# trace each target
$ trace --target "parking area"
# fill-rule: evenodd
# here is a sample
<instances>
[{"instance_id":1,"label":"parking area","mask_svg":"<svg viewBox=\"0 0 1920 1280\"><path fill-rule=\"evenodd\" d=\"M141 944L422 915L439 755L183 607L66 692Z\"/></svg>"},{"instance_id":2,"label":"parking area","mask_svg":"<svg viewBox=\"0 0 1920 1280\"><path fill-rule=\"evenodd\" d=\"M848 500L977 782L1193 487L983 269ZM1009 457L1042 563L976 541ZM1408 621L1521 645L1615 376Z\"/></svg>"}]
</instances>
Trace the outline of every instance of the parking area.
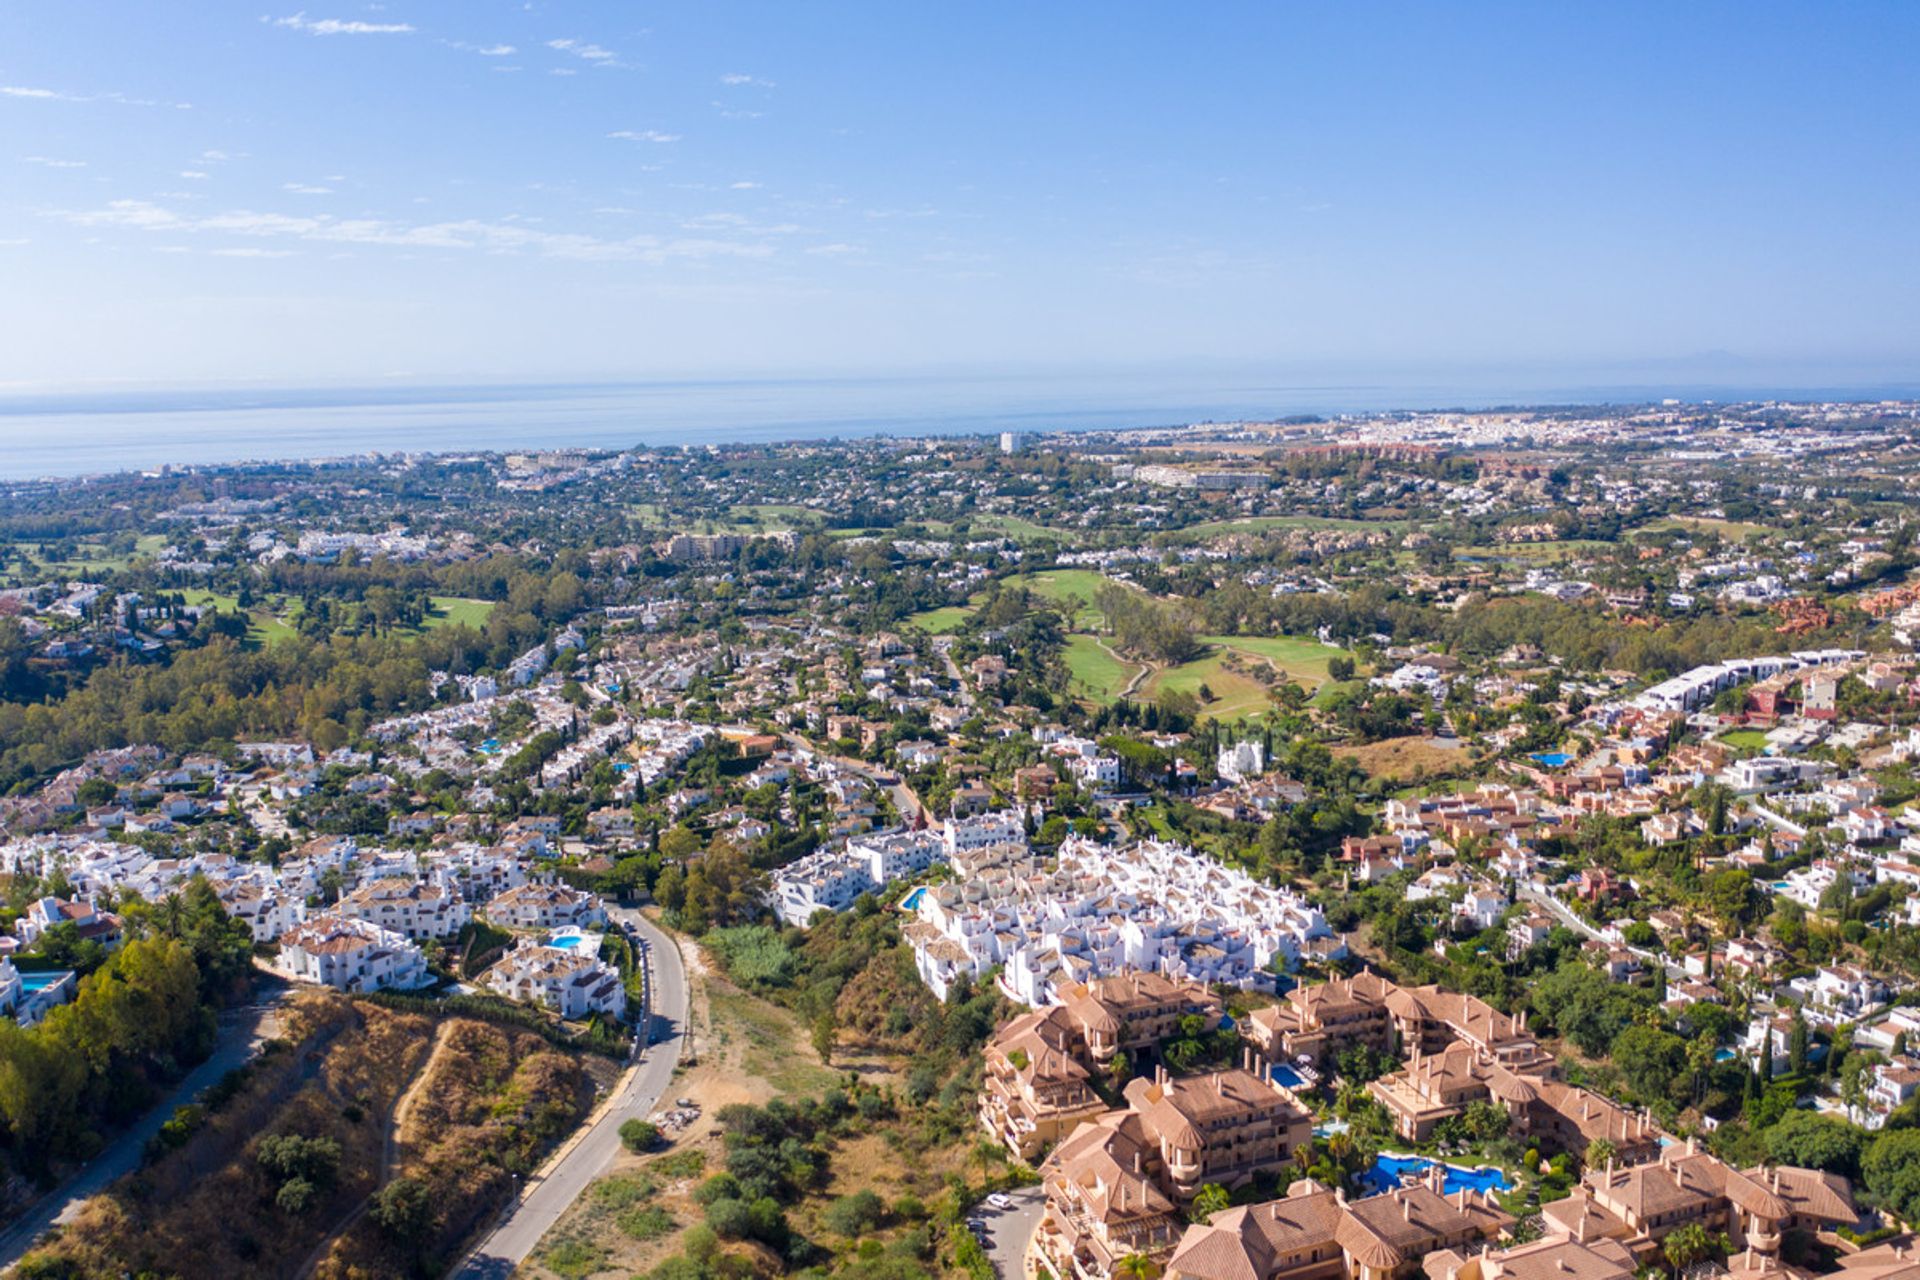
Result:
<instances>
[{"instance_id":1,"label":"parking area","mask_svg":"<svg viewBox=\"0 0 1920 1280\"><path fill-rule=\"evenodd\" d=\"M1039 1187L1028 1187L1005 1193L1007 1208L997 1208L985 1202L976 1205L970 1217L1000 1280L1020 1280L1024 1274L1023 1257L1026 1246L1041 1217L1045 1202L1044 1192Z\"/></svg>"}]
</instances>

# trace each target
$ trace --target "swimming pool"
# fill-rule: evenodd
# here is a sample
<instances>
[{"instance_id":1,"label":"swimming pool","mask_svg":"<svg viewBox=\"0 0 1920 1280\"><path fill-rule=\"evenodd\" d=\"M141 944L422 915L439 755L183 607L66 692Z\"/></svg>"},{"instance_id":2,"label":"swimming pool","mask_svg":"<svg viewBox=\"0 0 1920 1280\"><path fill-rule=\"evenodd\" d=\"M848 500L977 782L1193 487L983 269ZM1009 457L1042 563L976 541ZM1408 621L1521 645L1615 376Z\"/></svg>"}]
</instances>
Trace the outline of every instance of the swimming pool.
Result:
<instances>
[{"instance_id":1,"label":"swimming pool","mask_svg":"<svg viewBox=\"0 0 1920 1280\"><path fill-rule=\"evenodd\" d=\"M1382 1194L1400 1187L1403 1177L1423 1175L1436 1162L1417 1156L1397 1156L1382 1154L1362 1177L1372 1194ZM1443 1192L1468 1191L1509 1190L1514 1185L1504 1171L1496 1167L1486 1166L1471 1169L1449 1164L1443 1166L1445 1170Z\"/></svg>"},{"instance_id":2,"label":"swimming pool","mask_svg":"<svg viewBox=\"0 0 1920 1280\"><path fill-rule=\"evenodd\" d=\"M1276 1083L1288 1089L1297 1089L1307 1085L1306 1080L1291 1066L1283 1064L1270 1066L1270 1077Z\"/></svg>"},{"instance_id":3,"label":"swimming pool","mask_svg":"<svg viewBox=\"0 0 1920 1280\"><path fill-rule=\"evenodd\" d=\"M553 933L546 942L549 947L566 950L597 949L598 935L590 935L576 929L570 929Z\"/></svg>"},{"instance_id":4,"label":"swimming pool","mask_svg":"<svg viewBox=\"0 0 1920 1280\"><path fill-rule=\"evenodd\" d=\"M1560 768L1572 762L1576 758L1573 754L1566 752L1544 752L1532 754L1530 758L1541 764L1550 768Z\"/></svg>"},{"instance_id":5,"label":"swimming pool","mask_svg":"<svg viewBox=\"0 0 1920 1280\"><path fill-rule=\"evenodd\" d=\"M71 976L71 971L42 971L38 972L23 972L19 975L25 992L38 992L57 985Z\"/></svg>"},{"instance_id":6,"label":"swimming pool","mask_svg":"<svg viewBox=\"0 0 1920 1280\"><path fill-rule=\"evenodd\" d=\"M917 910L926 892L926 886L918 886L912 890L900 904L900 908L904 911L912 912Z\"/></svg>"}]
</instances>

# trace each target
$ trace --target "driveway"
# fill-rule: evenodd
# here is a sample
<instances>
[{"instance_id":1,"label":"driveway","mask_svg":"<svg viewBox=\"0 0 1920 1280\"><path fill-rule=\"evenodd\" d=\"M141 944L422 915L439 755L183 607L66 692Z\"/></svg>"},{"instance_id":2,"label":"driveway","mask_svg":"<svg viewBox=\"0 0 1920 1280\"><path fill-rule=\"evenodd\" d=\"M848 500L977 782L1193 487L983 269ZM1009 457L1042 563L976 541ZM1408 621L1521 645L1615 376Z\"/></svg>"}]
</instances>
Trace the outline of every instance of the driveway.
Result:
<instances>
[{"instance_id":1,"label":"driveway","mask_svg":"<svg viewBox=\"0 0 1920 1280\"><path fill-rule=\"evenodd\" d=\"M978 1233L1000 1280L1020 1280L1024 1275L1024 1256L1027 1245L1042 1216L1045 1206L1044 1191L1039 1187L1027 1187L1006 1193L1012 1204L1008 1209L992 1209L984 1201L975 1206L969 1217L982 1223Z\"/></svg>"},{"instance_id":2,"label":"driveway","mask_svg":"<svg viewBox=\"0 0 1920 1280\"><path fill-rule=\"evenodd\" d=\"M626 1119L649 1117L672 1085L688 1022L688 990L681 953L675 941L635 911L609 907L609 916L647 945L650 1006L646 1014L647 1041L637 1065L623 1075L613 1094L586 1128L569 1140L531 1180L486 1236L450 1273L465 1280L506 1280L586 1188L610 1166L622 1148L617 1130Z\"/></svg>"},{"instance_id":3,"label":"driveway","mask_svg":"<svg viewBox=\"0 0 1920 1280\"><path fill-rule=\"evenodd\" d=\"M173 1089L134 1124L55 1190L38 1200L0 1234L0 1271L10 1271L41 1235L56 1223L68 1221L86 1200L106 1189L114 1180L141 1167L145 1146L176 1109L254 1057L261 1045L278 1033L277 1007L293 993L290 987L268 992L222 1016L214 1052L185 1076Z\"/></svg>"}]
</instances>

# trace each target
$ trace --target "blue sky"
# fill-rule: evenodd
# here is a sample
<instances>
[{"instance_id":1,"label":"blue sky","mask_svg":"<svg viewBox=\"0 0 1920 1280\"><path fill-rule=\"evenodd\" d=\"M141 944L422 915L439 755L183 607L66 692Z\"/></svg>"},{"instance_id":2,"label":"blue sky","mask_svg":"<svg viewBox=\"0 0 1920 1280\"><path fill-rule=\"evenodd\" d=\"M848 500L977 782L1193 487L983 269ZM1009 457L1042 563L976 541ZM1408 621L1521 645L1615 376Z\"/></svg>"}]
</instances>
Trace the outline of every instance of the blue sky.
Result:
<instances>
[{"instance_id":1,"label":"blue sky","mask_svg":"<svg viewBox=\"0 0 1920 1280\"><path fill-rule=\"evenodd\" d=\"M1709 352L1816 370L1920 371L1920 4L673 4L389 0L385 3L19 0L0 9L0 386L592 377L1243 364L1329 370L1640 366Z\"/></svg>"}]
</instances>

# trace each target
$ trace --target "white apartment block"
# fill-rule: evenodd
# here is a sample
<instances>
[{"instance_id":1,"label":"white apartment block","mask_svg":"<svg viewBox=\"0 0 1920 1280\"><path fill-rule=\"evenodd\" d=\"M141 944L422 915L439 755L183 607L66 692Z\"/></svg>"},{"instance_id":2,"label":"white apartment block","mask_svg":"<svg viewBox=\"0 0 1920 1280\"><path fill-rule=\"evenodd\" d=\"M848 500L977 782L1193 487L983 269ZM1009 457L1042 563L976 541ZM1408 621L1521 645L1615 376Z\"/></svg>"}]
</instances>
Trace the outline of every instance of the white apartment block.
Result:
<instances>
[{"instance_id":1,"label":"white apartment block","mask_svg":"<svg viewBox=\"0 0 1920 1280\"><path fill-rule=\"evenodd\" d=\"M451 885L426 881L384 877L366 884L343 897L337 908L340 914L375 924L413 939L444 938L453 936L472 918L471 908Z\"/></svg>"},{"instance_id":2,"label":"white apartment block","mask_svg":"<svg viewBox=\"0 0 1920 1280\"><path fill-rule=\"evenodd\" d=\"M592 956L570 949L548 946L527 939L487 970L480 982L486 988L509 999L545 1007L568 1019L584 1018L596 1013L615 1018L624 1017L627 996L618 970Z\"/></svg>"},{"instance_id":3,"label":"white apartment block","mask_svg":"<svg viewBox=\"0 0 1920 1280\"><path fill-rule=\"evenodd\" d=\"M412 990L430 982L423 953L402 935L366 921L330 913L299 925L282 936L276 967L288 977L346 992L365 992L385 989Z\"/></svg>"},{"instance_id":4,"label":"white apartment block","mask_svg":"<svg viewBox=\"0 0 1920 1280\"><path fill-rule=\"evenodd\" d=\"M904 930L923 980L941 998L961 972L977 979L998 964L1008 997L1035 1007L1055 1002L1057 989L1132 967L1173 977L1269 991L1274 985L1273 967L1293 964L1316 940L1334 937L1320 912L1297 893L1268 886L1180 845L1150 840L1114 848L1072 837L1062 844L1051 870L1023 852L994 850L966 859L960 881L931 887L917 902L916 917ZM1337 940L1313 948L1332 957L1340 951Z\"/></svg>"},{"instance_id":5,"label":"white apartment block","mask_svg":"<svg viewBox=\"0 0 1920 1280\"><path fill-rule=\"evenodd\" d=\"M603 904L596 895L561 884L538 884L530 883L506 890L489 901L482 912L490 922L508 928L545 930L571 926L583 928L605 925L607 917Z\"/></svg>"},{"instance_id":6,"label":"white apartment block","mask_svg":"<svg viewBox=\"0 0 1920 1280\"><path fill-rule=\"evenodd\" d=\"M1024 850L1027 841L1024 816L1017 809L947 820L940 830L902 831L857 837L842 848L821 849L781 869L774 876L770 901L777 916L786 924L805 926L819 910L837 912L850 908L862 894L877 891L892 882L951 859L955 854L1008 844Z\"/></svg>"}]
</instances>

